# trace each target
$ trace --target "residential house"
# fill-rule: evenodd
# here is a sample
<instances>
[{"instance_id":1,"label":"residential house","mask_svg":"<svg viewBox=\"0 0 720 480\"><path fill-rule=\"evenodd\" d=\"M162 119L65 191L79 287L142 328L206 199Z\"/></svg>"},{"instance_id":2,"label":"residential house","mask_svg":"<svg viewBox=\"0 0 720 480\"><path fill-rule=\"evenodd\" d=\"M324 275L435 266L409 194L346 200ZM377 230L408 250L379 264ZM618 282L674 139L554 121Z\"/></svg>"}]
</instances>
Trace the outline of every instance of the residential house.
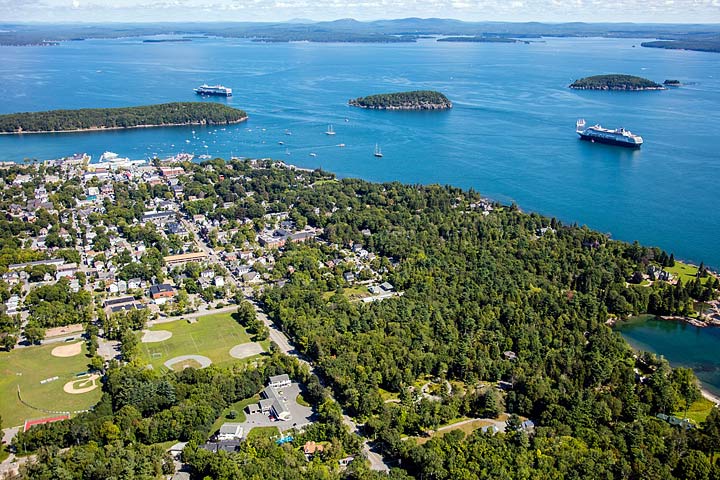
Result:
<instances>
[{"instance_id":1,"label":"residential house","mask_svg":"<svg viewBox=\"0 0 720 480\"><path fill-rule=\"evenodd\" d=\"M157 304L161 304L165 303L168 299L172 298L176 295L176 291L174 287L168 284L157 284L150 287L150 296Z\"/></svg>"},{"instance_id":2,"label":"residential house","mask_svg":"<svg viewBox=\"0 0 720 480\"><path fill-rule=\"evenodd\" d=\"M242 424L238 423L224 423L220 428L219 432L217 435L217 440L221 441L241 439L243 436L243 429Z\"/></svg>"},{"instance_id":3,"label":"residential house","mask_svg":"<svg viewBox=\"0 0 720 480\"><path fill-rule=\"evenodd\" d=\"M291 383L291 381L288 374L280 374L282 375L270 376L269 378L268 387L273 388L281 388L289 386Z\"/></svg>"}]
</instances>

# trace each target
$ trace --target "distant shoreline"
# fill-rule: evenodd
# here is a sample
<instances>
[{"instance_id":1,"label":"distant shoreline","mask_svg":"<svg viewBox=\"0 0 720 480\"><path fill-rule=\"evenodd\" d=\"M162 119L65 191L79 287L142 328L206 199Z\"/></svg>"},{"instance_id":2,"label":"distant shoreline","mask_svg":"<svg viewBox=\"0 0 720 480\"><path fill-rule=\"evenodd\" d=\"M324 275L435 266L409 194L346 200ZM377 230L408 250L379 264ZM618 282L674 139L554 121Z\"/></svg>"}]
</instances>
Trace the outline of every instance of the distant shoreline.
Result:
<instances>
[{"instance_id":1,"label":"distant shoreline","mask_svg":"<svg viewBox=\"0 0 720 480\"><path fill-rule=\"evenodd\" d=\"M37 134L64 133L77 133L96 132L145 128L175 127L180 126L197 126L201 125L210 126L217 126L235 124L241 123L248 120L248 115L238 120L234 120L221 123L195 122L179 123L157 124L139 125L123 127L94 127L82 129L60 130L26 131L0 132L0 135L14 135Z\"/></svg>"}]
</instances>

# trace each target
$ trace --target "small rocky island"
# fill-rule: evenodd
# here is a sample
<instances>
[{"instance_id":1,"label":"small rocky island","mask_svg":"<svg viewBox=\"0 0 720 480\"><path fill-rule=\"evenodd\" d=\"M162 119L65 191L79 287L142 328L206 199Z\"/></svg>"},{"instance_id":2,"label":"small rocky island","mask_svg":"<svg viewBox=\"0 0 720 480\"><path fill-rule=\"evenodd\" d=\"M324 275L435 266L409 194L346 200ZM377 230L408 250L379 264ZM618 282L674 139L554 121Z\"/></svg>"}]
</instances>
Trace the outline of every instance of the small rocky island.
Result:
<instances>
[{"instance_id":1,"label":"small rocky island","mask_svg":"<svg viewBox=\"0 0 720 480\"><path fill-rule=\"evenodd\" d=\"M636 76L621 74L610 74L608 75L599 75L587 77L577 80L570 85L569 88L584 90L603 90L626 91L662 90L666 89L664 86L648 79Z\"/></svg>"},{"instance_id":2,"label":"small rocky island","mask_svg":"<svg viewBox=\"0 0 720 480\"><path fill-rule=\"evenodd\" d=\"M675 87L679 87L682 85L680 81L676 79L666 79L663 83L663 85L668 86Z\"/></svg>"},{"instance_id":3,"label":"small rocky island","mask_svg":"<svg viewBox=\"0 0 720 480\"><path fill-rule=\"evenodd\" d=\"M100 108L17 113L0 115L0 134L71 132L188 125L224 125L242 122L248 118L246 112L222 104L210 102L177 102L172 103L120 108Z\"/></svg>"},{"instance_id":4,"label":"small rocky island","mask_svg":"<svg viewBox=\"0 0 720 480\"><path fill-rule=\"evenodd\" d=\"M372 95L349 100L349 105L367 109L388 110L443 110L452 108L452 102L442 93L435 91L411 91L404 92Z\"/></svg>"}]
</instances>

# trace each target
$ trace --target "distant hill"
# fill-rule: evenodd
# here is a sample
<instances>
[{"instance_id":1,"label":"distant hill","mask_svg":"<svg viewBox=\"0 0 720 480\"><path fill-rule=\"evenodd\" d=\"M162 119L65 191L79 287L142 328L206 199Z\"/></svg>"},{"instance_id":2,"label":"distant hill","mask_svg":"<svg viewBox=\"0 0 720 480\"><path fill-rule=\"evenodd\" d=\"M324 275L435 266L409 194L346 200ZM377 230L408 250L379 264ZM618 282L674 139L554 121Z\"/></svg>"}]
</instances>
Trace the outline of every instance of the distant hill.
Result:
<instances>
[{"instance_id":1,"label":"distant hill","mask_svg":"<svg viewBox=\"0 0 720 480\"><path fill-rule=\"evenodd\" d=\"M659 39L665 43L647 42L648 47L702 49L716 52L714 44L706 43L720 39L720 25L601 23L594 24L577 22L553 24L535 22L519 23L497 22L465 22L453 19L411 17L399 19L362 22L352 19L318 22L298 18L288 22L266 22L260 23L234 22L150 23L135 24L126 23L69 25L65 24L0 24L0 45L46 45L73 39L135 37L165 34L188 35L209 35L221 37L245 38L268 42L310 41L319 42L413 42L419 37L428 35L519 38L556 37L598 37Z\"/></svg>"},{"instance_id":2,"label":"distant hill","mask_svg":"<svg viewBox=\"0 0 720 480\"><path fill-rule=\"evenodd\" d=\"M664 90L664 86L648 79L636 76L621 74L610 74L608 75L598 75L584 78L577 80L570 85L569 88L584 90L612 90L631 91L654 90Z\"/></svg>"}]
</instances>

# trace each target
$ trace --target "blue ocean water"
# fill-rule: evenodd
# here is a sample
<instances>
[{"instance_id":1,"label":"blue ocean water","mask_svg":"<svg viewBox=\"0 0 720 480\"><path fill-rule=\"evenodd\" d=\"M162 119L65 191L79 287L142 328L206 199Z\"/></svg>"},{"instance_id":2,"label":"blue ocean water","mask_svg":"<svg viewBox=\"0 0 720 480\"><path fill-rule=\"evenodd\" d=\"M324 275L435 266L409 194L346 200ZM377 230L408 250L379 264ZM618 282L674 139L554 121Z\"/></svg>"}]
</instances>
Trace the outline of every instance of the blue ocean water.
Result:
<instances>
[{"instance_id":1,"label":"blue ocean water","mask_svg":"<svg viewBox=\"0 0 720 480\"><path fill-rule=\"evenodd\" d=\"M714 327L699 328L683 322L654 319L640 321L632 321L620 324L616 327L634 348L663 355L672 365L692 368L697 376L708 390L715 395L720 395L720 367L717 356L717 350L720 343L720 328Z\"/></svg>"},{"instance_id":2,"label":"blue ocean water","mask_svg":"<svg viewBox=\"0 0 720 480\"><path fill-rule=\"evenodd\" d=\"M142 43L141 39L93 40L65 43L57 47L0 47L0 113L68 108L125 106L198 99L191 89L203 83L221 83L234 89L233 99L212 99L245 109L251 117L247 123L225 127L184 127L88 133L0 136L0 160L50 159L78 152L89 152L96 160L106 149L133 158L189 152L222 156L272 157L305 167L321 167L342 176L358 176L369 180L451 184L476 190L495 199L611 233L616 238L664 247L678 257L720 268L720 186L720 136L720 58L718 54L641 48L639 39L551 39L529 44L438 43L427 39L414 44L260 44L244 40L208 38L181 43ZM621 330L637 346L666 354L672 362L690 361L707 385L720 393L717 358L718 330L697 331L681 324L645 322ZM346 100L360 95L414 89L442 90L455 104L448 112L380 112L349 108ZM629 73L657 80L681 79L683 87L666 91L637 93L573 91L566 86L577 78L600 73ZM644 136L645 144L640 152L579 141L573 129L578 117L613 128L622 126ZM373 157L375 143L383 149L383 159ZM337 135L323 134L331 123Z\"/></svg>"},{"instance_id":3,"label":"blue ocean water","mask_svg":"<svg viewBox=\"0 0 720 480\"><path fill-rule=\"evenodd\" d=\"M208 38L181 43L142 43L141 39L93 40L65 43L57 47L0 47L0 113L66 108L123 106L198 99L191 89L203 83L221 83L235 89L232 99L212 99L245 109L251 115L248 123L220 128L185 127L92 133L0 136L0 160L47 159L84 151L96 158L107 149L132 158L188 152L224 156L273 157L306 167L321 167L343 176L356 176L375 181L431 182L471 187L492 198L608 232L616 238L664 247L677 257L720 267L720 212L720 158L717 128L720 116L720 54L640 48L640 39L551 39L529 44L483 44L439 43L429 39L413 44L260 44L245 40ZM380 112L349 108L346 100L361 95L413 89L435 89L446 93L456 107L447 112ZM599 73L630 73L660 81L673 77L688 85L658 92L598 92L569 90L566 86L576 78ZM644 136L645 144L639 152L580 141L574 132L575 120L579 118L613 128L622 126ZM372 157L376 142L383 149L383 159ZM327 124L333 124L336 136L325 136Z\"/></svg>"}]
</instances>

